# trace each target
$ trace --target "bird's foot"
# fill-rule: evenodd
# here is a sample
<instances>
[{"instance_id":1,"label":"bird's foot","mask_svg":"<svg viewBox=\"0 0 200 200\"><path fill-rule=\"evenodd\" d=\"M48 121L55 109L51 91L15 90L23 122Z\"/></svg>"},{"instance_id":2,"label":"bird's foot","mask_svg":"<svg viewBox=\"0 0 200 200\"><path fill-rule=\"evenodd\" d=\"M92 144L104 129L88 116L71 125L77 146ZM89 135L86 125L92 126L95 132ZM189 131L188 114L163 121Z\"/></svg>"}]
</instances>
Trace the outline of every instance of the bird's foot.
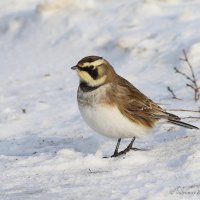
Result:
<instances>
[{"instance_id":1,"label":"bird's foot","mask_svg":"<svg viewBox=\"0 0 200 200\"><path fill-rule=\"evenodd\" d=\"M121 155L125 154L131 150L136 151L146 151L146 149L142 149L130 147L128 146L127 148L122 151L118 152L116 152L110 157L117 157Z\"/></svg>"},{"instance_id":2,"label":"bird's foot","mask_svg":"<svg viewBox=\"0 0 200 200\"><path fill-rule=\"evenodd\" d=\"M131 148L131 150L138 151L148 151L150 149L145 149L135 148Z\"/></svg>"},{"instance_id":3,"label":"bird's foot","mask_svg":"<svg viewBox=\"0 0 200 200\"><path fill-rule=\"evenodd\" d=\"M129 150L130 152L130 148L128 151L127 147L125 150L118 152L114 152L114 154L113 155L108 157L106 156L102 157L105 158L110 158L111 156L111 158L120 156L121 155L126 154Z\"/></svg>"},{"instance_id":4,"label":"bird's foot","mask_svg":"<svg viewBox=\"0 0 200 200\"><path fill-rule=\"evenodd\" d=\"M104 156L103 158L110 158L111 157L111 158L120 156L121 155L125 154L131 150L136 151L148 151L148 149L133 148L127 148L124 150L119 152L115 152L112 156Z\"/></svg>"},{"instance_id":5,"label":"bird's foot","mask_svg":"<svg viewBox=\"0 0 200 200\"><path fill-rule=\"evenodd\" d=\"M126 154L128 151L123 150L123 151L118 152L113 154L111 157L112 158L113 157L117 157L121 155Z\"/></svg>"},{"instance_id":6,"label":"bird's foot","mask_svg":"<svg viewBox=\"0 0 200 200\"><path fill-rule=\"evenodd\" d=\"M113 155L112 154L111 159L113 157L117 157L121 155L125 154L131 150L136 151L147 151L147 149L143 149L135 148L132 147L134 140L135 142L135 137L133 137L133 138L128 146L122 151L118 152L119 145L121 141L121 138L119 138L117 143L116 148ZM102 157L105 158L109 158L107 157Z\"/></svg>"}]
</instances>

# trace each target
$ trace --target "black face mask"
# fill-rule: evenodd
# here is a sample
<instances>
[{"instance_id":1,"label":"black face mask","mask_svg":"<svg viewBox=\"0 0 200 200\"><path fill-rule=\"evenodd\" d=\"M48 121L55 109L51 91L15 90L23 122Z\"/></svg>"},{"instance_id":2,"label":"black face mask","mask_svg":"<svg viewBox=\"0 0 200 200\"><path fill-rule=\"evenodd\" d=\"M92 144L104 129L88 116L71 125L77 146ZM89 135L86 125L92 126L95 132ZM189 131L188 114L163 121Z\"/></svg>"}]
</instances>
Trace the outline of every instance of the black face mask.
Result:
<instances>
[{"instance_id":1,"label":"black face mask","mask_svg":"<svg viewBox=\"0 0 200 200\"><path fill-rule=\"evenodd\" d=\"M90 65L92 66L82 67L84 68L81 67L77 68L81 71L86 71L95 81L97 79L98 75L98 71L95 67L94 69L94 66Z\"/></svg>"}]
</instances>

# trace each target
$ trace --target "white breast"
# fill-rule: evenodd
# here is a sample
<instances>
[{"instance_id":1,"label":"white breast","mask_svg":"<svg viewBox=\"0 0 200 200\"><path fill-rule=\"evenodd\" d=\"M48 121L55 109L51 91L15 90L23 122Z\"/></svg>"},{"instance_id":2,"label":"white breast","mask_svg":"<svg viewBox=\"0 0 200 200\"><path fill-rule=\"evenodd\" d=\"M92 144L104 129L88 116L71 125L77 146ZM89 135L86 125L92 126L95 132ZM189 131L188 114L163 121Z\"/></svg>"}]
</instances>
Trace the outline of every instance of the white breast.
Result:
<instances>
[{"instance_id":1,"label":"white breast","mask_svg":"<svg viewBox=\"0 0 200 200\"><path fill-rule=\"evenodd\" d=\"M105 106L103 107L99 105L100 106L89 107L91 106L79 106L80 111L82 116L89 126L97 132L108 137L115 138L125 138L140 137L145 135L148 133L149 129L144 127L145 126L140 126L134 123L122 115L120 111L115 107Z\"/></svg>"},{"instance_id":2,"label":"white breast","mask_svg":"<svg viewBox=\"0 0 200 200\"><path fill-rule=\"evenodd\" d=\"M123 115L121 113L117 107L98 103L98 97L94 94L91 93L92 97L96 96L96 98L91 101L90 104L85 104L83 101L85 100L92 99L87 96L90 94L81 94L81 99L79 102L79 109L81 114L83 118L90 127L97 132L108 137L115 138L125 138L140 137L145 135L149 132L149 128L147 128L141 125L139 125L133 122ZM98 95L103 96L103 91L98 91Z\"/></svg>"}]
</instances>

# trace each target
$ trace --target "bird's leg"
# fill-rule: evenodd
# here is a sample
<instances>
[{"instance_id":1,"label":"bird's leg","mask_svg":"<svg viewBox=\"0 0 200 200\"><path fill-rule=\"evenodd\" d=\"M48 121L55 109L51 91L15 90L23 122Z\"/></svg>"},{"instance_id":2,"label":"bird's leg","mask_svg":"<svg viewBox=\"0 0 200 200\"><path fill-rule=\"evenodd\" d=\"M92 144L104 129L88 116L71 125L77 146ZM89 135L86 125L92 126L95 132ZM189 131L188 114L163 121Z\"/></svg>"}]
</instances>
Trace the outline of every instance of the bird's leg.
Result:
<instances>
[{"instance_id":1,"label":"bird's leg","mask_svg":"<svg viewBox=\"0 0 200 200\"><path fill-rule=\"evenodd\" d=\"M133 138L130 143L124 151L128 152L128 151L132 150L137 151L146 151L146 149L133 148L132 146L136 138L137 137L133 137Z\"/></svg>"},{"instance_id":2,"label":"bird's leg","mask_svg":"<svg viewBox=\"0 0 200 200\"><path fill-rule=\"evenodd\" d=\"M137 148L132 148L132 146L136 138L137 137L133 137L130 143L127 147L127 148L122 151L122 153L126 153L130 151L131 150L135 150Z\"/></svg>"},{"instance_id":3,"label":"bird's leg","mask_svg":"<svg viewBox=\"0 0 200 200\"><path fill-rule=\"evenodd\" d=\"M117 142L117 143L114 153L111 157L117 157L118 155L118 150L120 145L121 139L120 137ZM109 158L106 156L104 157L102 158Z\"/></svg>"},{"instance_id":4,"label":"bird's leg","mask_svg":"<svg viewBox=\"0 0 200 200\"><path fill-rule=\"evenodd\" d=\"M118 151L121 140L121 138L119 138L117 142L117 143L114 153L111 157L115 157L118 156Z\"/></svg>"},{"instance_id":5,"label":"bird's leg","mask_svg":"<svg viewBox=\"0 0 200 200\"><path fill-rule=\"evenodd\" d=\"M118 152L119 147L121 140L121 138L119 138L117 142L116 148L115 149L114 154L117 154Z\"/></svg>"},{"instance_id":6,"label":"bird's leg","mask_svg":"<svg viewBox=\"0 0 200 200\"><path fill-rule=\"evenodd\" d=\"M145 151L145 149L133 148L132 146L136 138L137 137L133 137L129 145L122 151L118 152L119 143L118 145L119 142L120 144L121 139L119 140L118 141L114 154L110 157L116 157L120 155L125 154L131 150L137 151L142 150L140 151Z\"/></svg>"},{"instance_id":7,"label":"bird's leg","mask_svg":"<svg viewBox=\"0 0 200 200\"><path fill-rule=\"evenodd\" d=\"M125 154L132 149L132 146L136 138L134 137L131 141L129 145L128 144L127 148L122 151L118 152L118 150L121 139L118 139L118 144L117 142L116 148L114 154L110 157L116 157L120 155Z\"/></svg>"},{"instance_id":8,"label":"bird's leg","mask_svg":"<svg viewBox=\"0 0 200 200\"><path fill-rule=\"evenodd\" d=\"M115 149L114 154L110 157L115 157L119 156L123 154L125 154L131 150L138 151L146 151L146 149L132 148L134 147L132 147L134 142L136 138L137 137L133 137L129 145L122 151L118 152L119 147L121 140L121 138L119 138Z\"/></svg>"},{"instance_id":9,"label":"bird's leg","mask_svg":"<svg viewBox=\"0 0 200 200\"><path fill-rule=\"evenodd\" d=\"M128 147L128 151L127 152L131 150L138 151L147 151L147 149L133 148L132 146L136 138L134 137L131 142L128 146L127 149Z\"/></svg>"}]
</instances>

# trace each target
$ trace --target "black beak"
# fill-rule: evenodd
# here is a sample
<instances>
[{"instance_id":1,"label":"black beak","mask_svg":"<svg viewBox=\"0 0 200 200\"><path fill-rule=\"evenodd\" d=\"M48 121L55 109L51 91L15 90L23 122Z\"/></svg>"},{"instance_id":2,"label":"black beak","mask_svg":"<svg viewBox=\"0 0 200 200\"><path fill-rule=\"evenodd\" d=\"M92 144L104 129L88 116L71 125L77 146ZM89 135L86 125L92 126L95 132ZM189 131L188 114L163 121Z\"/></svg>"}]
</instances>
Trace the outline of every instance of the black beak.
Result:
<instances>
[{"instance_id":1,"label":"black beak","mask_svg":"<svg viewBox=\"0 0 200 200\"><path fill-rule=\"evenodd\" d=\"M71 67L72 70L75 70L79 67L76 66Z\"/></svg>"}]
</instances>

